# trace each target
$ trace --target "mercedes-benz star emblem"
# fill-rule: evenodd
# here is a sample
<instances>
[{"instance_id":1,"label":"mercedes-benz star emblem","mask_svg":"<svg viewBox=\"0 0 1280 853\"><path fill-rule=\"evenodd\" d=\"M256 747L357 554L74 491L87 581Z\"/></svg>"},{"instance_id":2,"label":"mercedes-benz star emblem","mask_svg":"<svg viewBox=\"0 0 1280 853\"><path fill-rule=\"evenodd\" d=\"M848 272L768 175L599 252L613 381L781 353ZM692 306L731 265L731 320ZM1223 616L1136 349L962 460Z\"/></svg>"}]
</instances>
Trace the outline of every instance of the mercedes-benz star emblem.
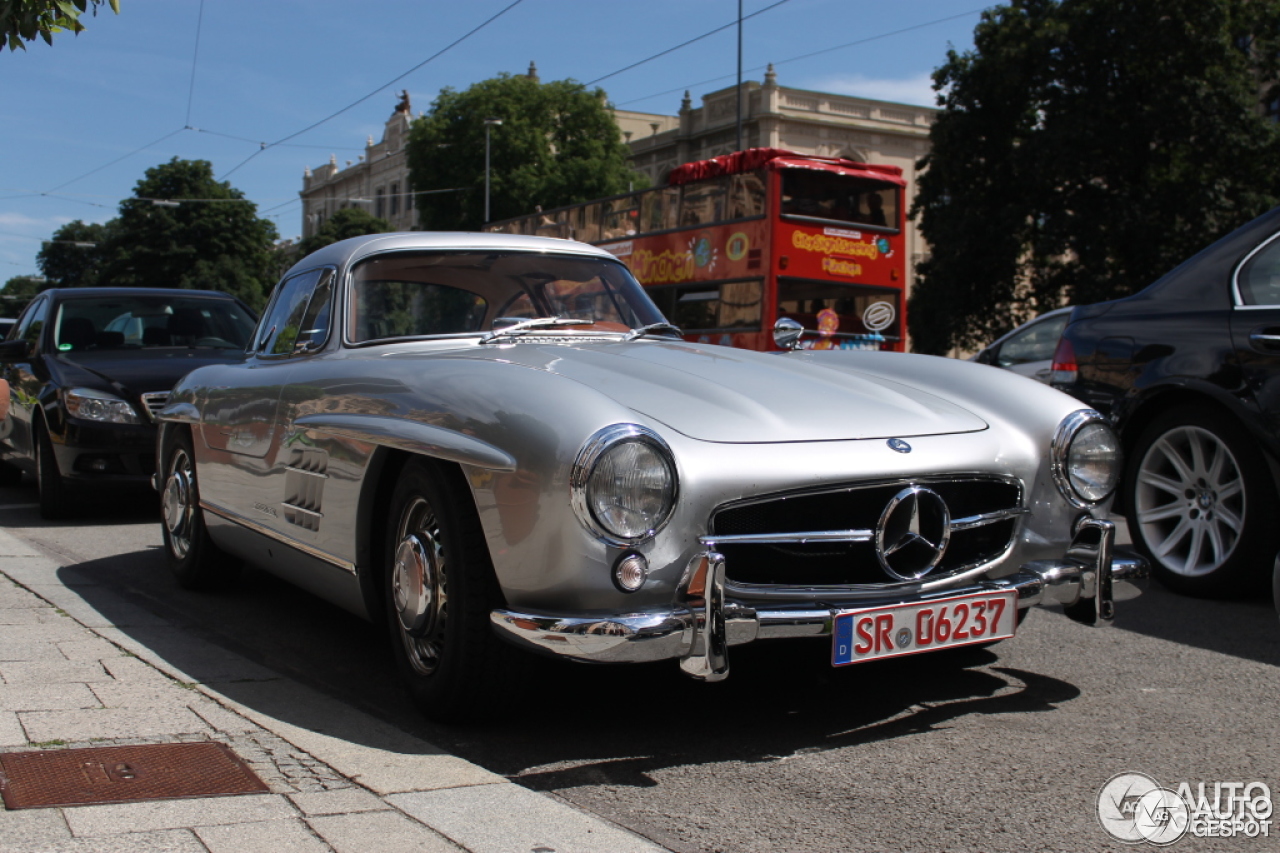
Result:
<instances>
[{"instance_id":1,"label":"mercedes-benz star emblem","mask_svg":"<svg viewBox=\"0 0 1280 853\"><path fill-rule=\"evenodd\" d=\"M948 508L940 496L929 488L913 485L900 490L889 502L876 525L875 536L877 555L882 566L889 575L903 581L918 580L935 568L941 560L948 543L950 532L950 518Z\"/></svg>"},{"instance_id":2,"label":"mercedes-benz star emblem","mask_svg":"<svg viewBox=\"0 0 1280 853\"><path fill-rule=\"evenodd\" d=\"M912 449L911 445L904 440L897 438L890 438L887 443L890 448L900 453L910 453Z\"/></svg>"}]
</instances>

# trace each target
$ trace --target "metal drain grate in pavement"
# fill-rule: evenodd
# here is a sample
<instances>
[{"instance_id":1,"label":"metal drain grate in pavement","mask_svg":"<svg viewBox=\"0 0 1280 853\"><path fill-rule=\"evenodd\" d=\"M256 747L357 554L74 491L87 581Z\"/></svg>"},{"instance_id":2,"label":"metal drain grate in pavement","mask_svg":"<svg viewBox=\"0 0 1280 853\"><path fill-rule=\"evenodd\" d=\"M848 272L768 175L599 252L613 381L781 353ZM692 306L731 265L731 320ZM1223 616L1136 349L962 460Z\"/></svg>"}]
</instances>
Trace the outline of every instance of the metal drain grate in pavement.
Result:
<instances>
[{"instance_id":1,"label":"metal drain grate in pavement","mask_svg":"<svg viewBox=\"0 0 1280 853\"><path fill-rule=\"evenodd\" d=\"M0 753L0 796L9 810L269 792L267 786L223 743L197 742Z\"/></svg>"}]
</instances>

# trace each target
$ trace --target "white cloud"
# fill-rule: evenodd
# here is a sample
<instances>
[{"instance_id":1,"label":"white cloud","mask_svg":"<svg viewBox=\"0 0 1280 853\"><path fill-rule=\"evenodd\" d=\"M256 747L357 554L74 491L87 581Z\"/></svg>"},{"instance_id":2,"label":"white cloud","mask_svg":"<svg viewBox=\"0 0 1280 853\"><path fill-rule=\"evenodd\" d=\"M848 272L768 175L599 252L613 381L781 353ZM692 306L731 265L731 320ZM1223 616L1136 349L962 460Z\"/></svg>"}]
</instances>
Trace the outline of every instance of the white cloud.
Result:
<instances>
[{"instance_id":1,"label":"white cloud","mask_svg":"<svg viewBox=\"0 0 1280 853\"><path fill-rule=\"evenodd\" d=\"M892 102L932 107L936 106L936 96L932 88L933 82L930 73L923 73L912 77L900 79L888 79L872 78L859 74L830 76L818 79L802 88Z\"/></svg>"}]
</instances>

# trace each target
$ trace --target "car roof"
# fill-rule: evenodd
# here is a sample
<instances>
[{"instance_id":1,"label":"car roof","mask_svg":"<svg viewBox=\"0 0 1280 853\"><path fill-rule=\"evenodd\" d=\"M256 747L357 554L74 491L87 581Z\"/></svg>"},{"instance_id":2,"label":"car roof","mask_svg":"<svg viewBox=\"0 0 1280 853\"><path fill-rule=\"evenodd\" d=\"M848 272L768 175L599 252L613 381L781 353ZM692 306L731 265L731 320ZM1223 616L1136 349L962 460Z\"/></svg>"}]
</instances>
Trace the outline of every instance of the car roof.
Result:
<instances>
[{"instance_id":1,"label":"car roof","mask_svg":"<svg viewBox=\"0 0 1280 853\"><path fill-rule=\"evenodd\" d=\"M81 288L54 288L41 292L61 301L84 298L113 298L143 296L175 296L229 300L236 300L233 295L225 292L208 290L194 290L177 288L135 287L85 287Z\"/></svg>"},{"instance_id":2,"label":"car roof","mask_svg":"<svg viewBox=\"0 0 1280 853\"><path fill-rule=\"evenodd\" d=\"M286 277L295 273L320 266L344 267L371 255L389 251L420 249L426 250L491 251L568 254L600 257L616 261L617 257L606 250L584 243L565 239L496 233L411 231L368 235L346 239L322 248L303 258L286 273Z\"/></svg>"}]
</instances>

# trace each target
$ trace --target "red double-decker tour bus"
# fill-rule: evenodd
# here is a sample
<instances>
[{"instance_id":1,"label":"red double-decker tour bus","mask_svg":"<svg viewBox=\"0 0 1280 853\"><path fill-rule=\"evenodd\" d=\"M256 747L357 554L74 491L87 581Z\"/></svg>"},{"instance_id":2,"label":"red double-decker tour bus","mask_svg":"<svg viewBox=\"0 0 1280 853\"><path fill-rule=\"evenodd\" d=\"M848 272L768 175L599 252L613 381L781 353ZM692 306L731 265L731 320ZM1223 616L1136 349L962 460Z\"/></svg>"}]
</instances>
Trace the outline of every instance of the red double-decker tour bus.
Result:
<instances>
[{"instance_id":1,"label":"red double-decker tour bus","mask_svg":"<svg viewBox=\"0 0 1280 853\"><path fill-rule=\"evenodd\" d=\"M806 330L797 347L809 349L884 349L902 351L905 334L905 182L898 167L802 155L779 149L753 149L682 165L672 171L666 185L489 224L487 231L571 238L601 246L623 259L663 312L693 340L761 350L776 349L771 331L780 317L798 321Z\"/></svg>"}]
</instances>

